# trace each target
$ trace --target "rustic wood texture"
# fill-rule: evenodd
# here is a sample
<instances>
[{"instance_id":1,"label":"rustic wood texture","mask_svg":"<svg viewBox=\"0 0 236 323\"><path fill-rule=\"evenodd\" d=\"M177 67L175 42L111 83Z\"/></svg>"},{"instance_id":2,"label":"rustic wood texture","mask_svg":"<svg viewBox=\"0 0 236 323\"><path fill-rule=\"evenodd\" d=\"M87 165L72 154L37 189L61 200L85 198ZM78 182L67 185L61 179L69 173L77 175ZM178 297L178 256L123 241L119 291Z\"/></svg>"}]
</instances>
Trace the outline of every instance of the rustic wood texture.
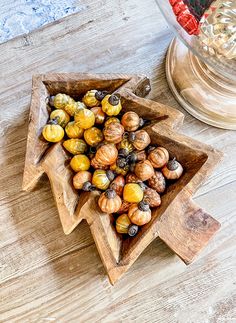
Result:
<instances>
[{"instance_id":1,"label":"rustic wood texture","mask_svg":"<svg viewBox=\"0 0 236 323\"><path fill-rule=\"evenodd\" d=\"M0 185L1 245L1 297L0 320L4 322L116 322L122 321L199 323L200 322L233 322L236 316L235 309L236 287L235 274L235 255L236 207L235 191L236 171L236 133L207 126L187 114L181 132L198 140L209 144L225 153L225 159L194 196L194 201L211 214L222 224L221 229L196 262L186 267L161 240L157 239L151 244L123 278L113 287L109 283L87 224L83 222L67 237L63 233L48 180L44 176L40 181L40 185L31 193L22 192L21 188L26 148L26 142L32 75L37 73L56 72L82 72L104 73L116 71L120 73L142 73L150 76L152 87L150 98L180 109L167 87L164 68L164 56L172 35L159 11L154 0L140 1L113 1L81 0L85 11L55 23L43 29L1 45L0 67L1 99L1 150L0 157L2 169Z\"/></svg>"},{"instance_id":2,"label":"rustic wood texture","mask_svg":"<svg viewBox=\"0 0 236 323\"><path fill-rule=\"evenodd\" d=\"M184 115L177 110L157 102L138 97L137 94L145 96L151 91L149 79L141 75L103 74L77 74L73 73L65 74L56 73L33 77L33 89L30 110L29 127L23 184L23 189L27 190L32 189L31 183L35 183L44 172L48 175L63 229L65 234L70 234L83 219L88 222L99 253L111 283L116 283L152 241L159 236L178 255L188 264L192 262L220 227L219 223L197 206L192 205L191 199L192 195L215 167L223 155L211 147L177 133L175 129L182 125ZM151 121L145 128L149 133L152 144L168 148L171 157L176 156L184 168L184 173L180 180L169 186L162 199L162 206L152 210L152 219L148 225L143 226L135 237L131 239L124 239L116 233L113 220L109 220L109 214L102 213L97 204L97 194L81 193L79 197L77 192L72 188L73 173L69 165L69 157L60 143L53 145L48 144L42 145L42 117L51 114L48 110L47 101L48 96L58 93L65 93L79 100L88 90L94 88L119 93L122 102L123 112L134 111L144 119ZM42 90L44 86L46 90Z\"/></svg>"}]
</instances>

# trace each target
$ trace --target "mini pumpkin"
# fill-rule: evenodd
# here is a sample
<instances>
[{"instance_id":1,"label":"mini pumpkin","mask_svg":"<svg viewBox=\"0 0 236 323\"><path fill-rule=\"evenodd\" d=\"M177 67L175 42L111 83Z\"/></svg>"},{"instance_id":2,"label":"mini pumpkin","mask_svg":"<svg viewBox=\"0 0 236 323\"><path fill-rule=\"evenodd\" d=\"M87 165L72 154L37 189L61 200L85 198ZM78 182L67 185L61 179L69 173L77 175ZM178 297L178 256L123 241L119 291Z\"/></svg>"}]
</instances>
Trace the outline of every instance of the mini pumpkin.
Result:
<instances>
[{"instance_id":1,"label":"mini pumpkin","mask_svg":"<svg viewBox=\"0 0 236 323\"><path fill-rule=\"evenodd\" d=\"M83 189L83 185L87 182L91 182L92 178L92 174L88 171L81 171L77 173L76 174L73 178L73 184L74 188L79 190L82 189Z\"/></svg>"},{"instance_id":2,"label":"mini pumpkin","mask_svg":"<svg viewBox=\"0 0 236 323\"><path fill-rule=\"evenodd\" d=\"M96 107L98 106L91 108L91 111L94 113L95 117L95 124L103 124L105 120L106 115L105 114L102 110L102 108L100 107Z\"/></svg>"},{"instance_id":3,"label":"mini pumpkin","mask_svg":"<svg viewBox=\"0 0 236 323\"><path fill-rule=\"evenodd\" d=\"M119 233L123 234L127 234L128 232L129 227L131 224L131 222L127 214L123 214L119 216L116 220L116 231Z\"/></svg>"},{"instance_id":4,"label":"mini pumpkin","mask_svg":"<svg viewBox=\"0 0 236 323\"><path fill-rule=\"evenodd\" d=\"M70 116L74 116L80 109L84 109L87 107L81 102L76 102L72 99L69 99L68 103L65 105L64 109Z\"/></svg>"},{"instance_id":5,"label":"mini pumpkin","mask_svg":"<svg viewBox=\"0 0 236 323\"><path fill-rule=\"evenodd\" d=\"M57 94L53 97L53 101L51 97L50 104L52 105L57 109L64 109L66 105L69 101L69 100L73 100L74 101L70 96L66 94L59 93Z\"/></svg>"},{"instance_id":6,"label":"mini pumpkin","mask_svg":"<svg viewBox=\"0 0 236 323\"><path fill-rule=\"evenodd\" d=\"M115 146L116 145L110 144L105 144L101 146L100 146L97 151L95 157L98 163L102 164L103 165L112 165L116 160L118 156L118 151Z\"/></svg>"},{"instance_id":7,"label":"mini pumpkin","mask_svg":"<svg viewBox=\"0 0 236 323\"><path fill-rule=\"evenodd\" d=\"M130 141L137 150L144 150L151 142L151 140L149 134L144 130L138 130L138 131L130 133L129 138Z\"/></svg>"},{"instance_id":8,"label":"mini pumpkin","mask_svg":"<svg viewBox=\"0 0 236 323\"><path fill-rule=\"evenodd\" d=\"M132 204L129 209L128 214L129 217L132 223L137 225L140 226L147 224L151 219L151 211L148 204L144 202L140 202L139 204Z\"/></svg>"},{"instance_id":9,"label":"mini pumpkin","mask_svg":"<svg viewBox=\"0 0 236 323\"><path fill-rule=\"evenodd\" d=\"M82 138L84 133L84 129L80 128L76 123L75 121L72 121L68 123L65 128L65 131L68 137L72 139L77 139L75 138L79 139Z\"/></svg>"},{"instance_id":10,"label":"mini pumpkin","mask_svg":"<svg viewBox=\"0 0 236 323\"><path fill-rule=\"evenodd\" d=\"M110 214L112 213L116 213L119 209L122 203L121 198L117 195L115 191L111 189L109 189L105 191L107 192L102 193L100 197L99 196L98 204L102 212Z\"/></svg>"},{"instance_id":11,"label":"mini pumpkin","mask_svg":"<svg viewBox=\"0 0 236 323\"><path fill-rule=\"evenodd\" d=\"M142 188L136 183L129 183L124 186L123 195L123 199L128 202L133 203L137 203L141 201L142 201L144 193L143 192Z\"/></svg>"},{"instance_id":12,"label":"mini pumpkin","mask_svg":"<svg viewBox=\"0 0 236 323\"><path fill-rule=\"evenodd\" d=\"M132 111L128 111L122 116L121 123L126 131L132 132L137 130L139 127L143 125L143 119L138 116L138 114Z\"/></svg>"},{"instance_id":13,"label":"mini pumpkin","mask_svg":"<svg viewBox=\"0 0 236 323\"><path fill-rule=\"evenodd\" d=\"M120 120L116 117L108 117L105 122L104 126L106 126L110 124L111 123L116 123L116 122L120 123Z\"/></svg>"},{"instance_id":14,"label":"mini pumpkin","mask_svg":"<svg viewBox=\"0 0 236 323\"><path fill-rule=\"evenodd\" d=\"M79 111L75 113L74 119L78 126L83 129L87 129L92 127L95 123L95 117L94 113L91 110L87 109L80 109Z\"/></svg>"},{"instance_id":15,"label":"mini pumpkin","mask_svg":"<svg viewBox=\"0 0 236 323\"><path fill-rule=\"evenodd\" d=\"M88 107L94 107L99 105L101 100L106 96L108 92L106 91L99 91L95 89L94 89L86 92L86 93L82 99L83 103Z\"/></svg>"},{"instance_id":16,"label":"mini pumpkin","mask_svg":"<svg viewBox=\"0 0 236 323\"><path fill-rule=\"evenodd\" d=\"M57 109L53 111L52 111L50 115L50 119L52 120L55 119L57 123L58 124L62 127L64 128L70 120L70 116L63 110L61 109Z\"/></svg>"},{"instance_id":17,"label":"mini pumpkin","mask_svg":"<svg viewBox=\"0 0 236 323\"><path fill-rule=\"evenodd\" d=\"M165 178L162 173L163 172L157 171L156 170L154 174L148 181L148 186L149 186L159 193L163 193L165 191L166 187L166 182Z\"/></svg>"},{"instance_id":18,"label":"mini pumpkin","mask_svg":"<svg viewBox=\"0 0 236 323\"><path fill-rule=\"evenodd\" d=\"M109 165L103 165L97 162L96 158L94 156L91 160L91 166L96 169L100 169L105 170L109 169Z\"/></svg>"},{"instance_id":19,"label":"mini pumpkin","mask_svg":"<svg viewBox=\"0 0 236 323\"><path fill-rule=\"evenodd\" d=\"M161 200L160 196L154 189L147 187L144 192L144 194L143 201L147 203L151 208L160 206L161 202Z\"/></svg>"},{"instance_id":20,"label":"mini pumpkin","mask_svg":"<svg viewBox=\"0 0 236 323\"><path fill-rule=\"evenodd\" d=\"M143 181L145 181L152 177L154 174L154 169L150 161L149 160L145 160L136 164L135 169L135 175L141 179Z\"/></svg>"},{"instance_id":21,"label":"mini pumpkin","mask_svg":"<svg viewBox=\"0 0 236 323\"><path fill-rule=\"evenodd\" d=\"M116 191L116 193L120 196L122 196L123 192L123 189L125 185L125 180L124 176L120 175L118 176L114 179L110 185L110 188Z\"/></svg>"},{"instance_id":22,"label":"mini pumpkin","mask_svg":"<svg viewBox=\"0 0 236 323\"><path fill-rule=\"evenodd\" d=\"M45 140L49 141L47 142L51 142L55 143L58 142L62 140L64 136L64 129L59 125L58 125L56 120L51 120L43 127L42 134Z\"/></svg>"},{"instance_id":23,"label":"mini pumpkin","mask_svg":"<svg viewBox=\"0 0 236 323\"><path fill-rule=\"evenodd\" d=\"M117 123L111 123L106 126L105 127L103 131L104 136L106 141L109 142L117 144L118 143L122 141L122 137L124 132L124 128L121 124L116 122Z\"/></svg>"},{"instance_id":24,"label":"mini pumpkin","mask_svg":"<svg viewBox=\"0 0 236 323\"><path fill-rule=\"evenodd\" d=\"M89 158L85 155L81 154L77 154L79 155L76 155L71 159L70 164L71 168L76 172L83 171L87 171L90 167L90 162Z\"/></svg>"},{"instance_id":25,"label":"mini pumpkin","mask_svg":"<svg viewBox=\"0 0 236 323\"><path fill-rule=\"evenodd\" d=\"M180 178L183 172L183 168L181 164L174 158L168 162L166 166L162 169L162 172L165 177L170 180L175 180Z\"/></svg>"},{"instance_id":26,"label":"mini pumpkin","mask_svg":"<svg viewBox=\"0 0 236 323\"><path fill-rule=\"evenodd\" d=\"M110 170L104 171L106 170L95 170L95 171L92 178L92 184L97 188L102 190L106 190L109 186L111 182L114 178L114 173Z\"/></svg>"},{"instance_id":27,"label":"mini pumpkin","mask_svg":"<svg viewBox=\"0 0 236 323\"><path fill-rule=\"evenodd\" d=\"M103 134L101 130L95 127L92 127L84 131L84 138L87 144L93 147L97 146L99 143L103 141Z\"/></svg>"},{"instance_id":28,"label":"mini pumpkin","mask_svg":"<svg viewBox=\"0 0 236 323\"><path fill-rule=\"evenodd\" d=\"M121 102L119 96L115 94L110 94L112 95L106 95L102 101L102 108L103 112L104 112L109 116L115 116L119 114L122 108Z\"/></svg>"},{"instance_id":29,"label":"mini pumpkin","mask_svg":"<svg viewBox=\"0 0 236 323\"><path fill-rule=\"evenodd\" d=\"M157 147L150 152L148 156L148 160L150 161L154 168L160 168L162 167L168 162L169 158L169 152L163 147Z\"/></svg>"},{"instance_id":30,"label":"mini pumpkin","mask_svg":"<svg viewBox=\"0 0 236 323\"><path fill-rule=\"evenodd\" d=\"M80 139L67 139L69 140L65 140L63 143L64 148L72 154L75 155L79 154L83 154L87 149L87 145L84 140Z\"/></svg>"}]
</instances>

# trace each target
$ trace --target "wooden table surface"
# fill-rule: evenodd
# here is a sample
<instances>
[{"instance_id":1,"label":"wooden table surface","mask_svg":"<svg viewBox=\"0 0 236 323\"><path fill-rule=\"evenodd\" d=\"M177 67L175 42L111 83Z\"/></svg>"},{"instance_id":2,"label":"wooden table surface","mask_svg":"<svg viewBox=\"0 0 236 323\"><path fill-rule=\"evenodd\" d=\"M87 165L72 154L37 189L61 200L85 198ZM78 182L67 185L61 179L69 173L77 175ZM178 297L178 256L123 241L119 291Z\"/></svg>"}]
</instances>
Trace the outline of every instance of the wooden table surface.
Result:
<instances>
[{"instance_id":1,"label":"wooden table surface","mask_svg":"<svg viewBox=\"0 0 236 323\"><path fill-rule=\"evenodd\" d=\"M106 72L145 73L151 78L152 86L150 98L165 103L182 110L174 99L167 86L164 69L164 57L172 35L159 11L154 0L88 0L80 2L85 6L83 11L63 19L25 36L19 37L1 45L0 68L1 73L0 84L0 131L1 135L0 154L1 167L0 180L0 243L0 322L162 322L200 323L211 322L236 322L236 255L235 251L236 213L236 133L210 127L187 115L181 132L211 145L225 153L225 158L223 162L196 194L195 201L222 223L222 227L195 263L187 267L168 248L164 243L157 239L150 245L126 274L114 287L109 284L88 227L86 223L81 223L71 235L64 236L52 196L48 180L44 177L33 193L26 193L21 191L26 143L28 117L31 89L31 76L36 73L57 72Z\"/></svg>"}]
</instances>

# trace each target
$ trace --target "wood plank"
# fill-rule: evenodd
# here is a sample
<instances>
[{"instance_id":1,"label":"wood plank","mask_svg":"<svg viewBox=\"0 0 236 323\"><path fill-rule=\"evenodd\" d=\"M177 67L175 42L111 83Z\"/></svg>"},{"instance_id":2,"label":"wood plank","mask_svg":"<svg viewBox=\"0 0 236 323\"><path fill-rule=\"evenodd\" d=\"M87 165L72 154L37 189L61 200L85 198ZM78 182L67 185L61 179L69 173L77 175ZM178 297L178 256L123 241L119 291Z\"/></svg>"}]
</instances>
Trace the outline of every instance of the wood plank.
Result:
<instances>
[{"instance_id":1,"label":"wood plank","mask_svg":"<svg viewBox=\"0 0 236 323\"><path fill-rule=\"evenodd\" d=\"M21 37L1 45L0 70L1 127L0 158L2 172L0 184L1 245L0 254L4 256L4 262L1 261L1 301L0 320L6 322L43 322L51 320L58 322L118 321L167 322L232 322L235 318L235 254L234 241L236 226L235 220L236 140L236 133L210 127L194 119L187 113L182 132L198 140L203 141L226 153L225 160L198 192L195 201L205 208L222 223L222 228L206 249L200 259L189 267L185 267L170 251L164 244L157 240L153 242L125 277L114 287L110 287L95 247L87 226L81 223L76 231L66 238L63 234L48 183L44 181L42 186L29 194L20 192L23 170L32 74L51 72L96 72L143 73L148 75L153 83L150 98L180 109L169 90L166 83L163 60L171 35L164 20L158 11L154 0L138 1L90 0L81 3L87 8L84 12L71 16L33 33L25 38Z\"/></svg>"}]
</instances>

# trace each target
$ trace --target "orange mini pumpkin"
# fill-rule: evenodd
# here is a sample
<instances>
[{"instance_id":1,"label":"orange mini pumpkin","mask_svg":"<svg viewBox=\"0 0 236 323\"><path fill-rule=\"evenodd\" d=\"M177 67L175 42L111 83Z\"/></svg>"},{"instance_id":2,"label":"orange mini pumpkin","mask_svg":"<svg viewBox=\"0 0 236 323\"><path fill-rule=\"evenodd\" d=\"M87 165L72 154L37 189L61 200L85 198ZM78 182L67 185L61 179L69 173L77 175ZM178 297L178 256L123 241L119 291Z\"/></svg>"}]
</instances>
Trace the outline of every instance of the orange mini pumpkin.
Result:
<instances>
[{"instance_id":1,"label":"orange mini pumpkin","mask_svg":"<svg viewBox=\"0 0 236 323\"><path fill-rule=\"evenodd\" d=\"M112 165L116 160L118 156L118 151L115 146L114 144L105 144L98 148L95 157L98 163L102 164L103 165Z\"/></svg>"},{"instance_id":2,"label":"orange mini pumpkin","mask_svg":"<svg viewBox=\"0 0 236 323\"><path fill-rule=\"evenodd\" d=\"M100 197L99 196L98 204L102 212L110 214L113 213L115 213L120 209L122 202L121 198L120 198L114 190L110 189L109 189L105 191L107 192L102 193Z\"/></svg>"},{"instance_id":3,"label":"orange mini pumpkin","mask_svg":"<svg viewBox=\"0 0 236 323\"><path fill-rule=\"evenodd\" d=\"M121 123L124 126L125 130L130 132L132 131L136 131L139 127L143 125L143 119L138 116L138 114L132 111L128 111L122 116Z\"/></svg>"},{"instance_id":4,"label":"orange mini pumpkin","mask_svg":"<svg viewBox=\"0 0 236 323\"><path fill-rule=\"evenodd\" d=\"M91 160L91 166L96 169L100 169L105 170L109 169L109 165L103 165L97 162L96 158L94 156Z\"/></svg>"},{"instance_id":5,"label":"orange mini pumpkin","mask_svg":"<svg viewBox=\"0 0 236 323\"><path fill-rule=\"evenodd\" d=\"M169 158L169 152L163 147L157 147L150 152L148 156L148 160L150 161L154 168L160 168L164 166L168 162Z\"/></svg>"},{"instance_id":6,"label":"orange mini pumpkin","mask_svg":"<svg viewBox=\"0 0 236 323\"><path fill-rule=\"evenodd\" d=\"M116 122L115 123L111 123L106 126L103 131L104 136L106 141L109 142L117 144L118 143L122 141L122 137L124 132L124 128L120 123Z\"/></svg>"},{"instance_id":7,"label":"orange mini pumpkin","mask_svg":"<svg viewBox=\"0 0 236 323\"><path fill-rule=\"evenodd\" d=\"M151 140L149 134L144 130L138 130L138 131L130 133L129 138L130 141L137 150L144 150L151 142Z\"/></svg>"},{"instance_id":8,"label":"orange mini pumpkin","mask_svg":"<svg viewBox=\"0 0 236 323\"><path fill-rule=\"evenodd\" d=\"M136 164L135 169L135 175L141 179L143 181L145 181L152 177L154 174L154 169L150 161L149 160L145 160Z\"/></svg>"},{"instance_id":9,"label":"orange mini pumpkin","mask_svg":"<svg viewBox=\"0 0 236 323\"><path fill-rule=\"evenodd\" d=\"M76 189L83 189L83 185L87 182L91 182L92 178L92 174L88 171L81 171L77 173L76 174L73 178L73 185L75 188Z\"/></svg>"},{"instance_id":10,"label":"orange mini pumpkin","mask_svg":"<svg viewBox=\"0 0 236 323\"><path fill-rule=\"evenodd\" d=\"M129 209L128 213L129 219L130 217L131 222L139 226L141 226L147 224L151 219L151 211L148 204L144 202L140 202L139 204L132 204Z\"/></svg>"}]
</instances>

